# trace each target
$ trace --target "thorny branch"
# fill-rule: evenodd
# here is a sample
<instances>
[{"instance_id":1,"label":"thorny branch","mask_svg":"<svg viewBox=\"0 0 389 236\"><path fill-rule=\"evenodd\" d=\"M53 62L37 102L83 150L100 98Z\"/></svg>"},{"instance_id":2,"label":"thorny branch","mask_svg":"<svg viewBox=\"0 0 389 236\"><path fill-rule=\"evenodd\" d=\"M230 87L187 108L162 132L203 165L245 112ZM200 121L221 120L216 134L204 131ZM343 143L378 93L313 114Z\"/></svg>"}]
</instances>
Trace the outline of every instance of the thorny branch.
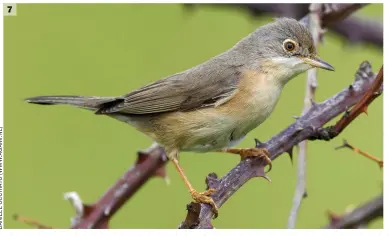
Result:
<instances>
[{"instance_id":1,"label":"thorny branch","mask_svg":"<svg viewBox=\"0 0 389 236\"><path fill-rule=\"evenodd\" d=\"M297 180L294 198L293 199L293 204L289 215L287 227L290 228L295 228L298 212L302 202L303 198L307 197L306 182L306 169L307 147L307 139L298 144L297 176ZM318 3L313 3L310 7L310 12L308 16L308 27L312 35L315 47L317 47L319 41L322 33L321 22L322 8L322 4ZM307 74L306 90L304 100L304 107L302 113L303 116L312 106L312 101L314 101L314 97L317 85L317 69L315 68L308 71ZM292 156L289 157L292 159Z\"/></svg>"},{"instance_id":2,"label":"thorny branch","mask_svg":"<svg viewBox=\"0 0 389 236\"><path fill-rule=\"evenodd\" d=\"M376 46L381 49L383 49L383 24L376 22L372 20L354 16L350 16L342 21L329 27L333 31L341 36L349 42L344 42L346 47L348 44L346 43L370 43Z\"/></svg>"},{"instance_id":3,"label":"thorny branch","mask_svg":"<svg viewBox=\"0 0 389 236\"><path fill-rule=\"evenodd\" d=\"M92 204L85 204L76 192L65 193L64 196L65 200L69 200L76 212L76 216L71 218L71 228L76 229L85 229L87 228L102 229L108 228L109 221L119 208L125 204L150 177L154 176L163 177L167 181L165 166L167 159L163 149L154 143L151 147L143 151L138 151L138 157L134 166L130 167L117 182L108 189L99 200ZM16 220L29 224L38 228L53 228L49 226L45 226L37 221L26 217L18 216Z\"/></svg>"},{"instance_id":4,"label":"thorny branch","mask_svg":"<svg viewBox=\"0 0 389 236\"><path fill-rule=\"evenodd\" d=\"M345 128L358 116L362 113L366 113L367 114L368 107L373 100L380 96L383 90L383 66L382 66L377 76L377 77L372 86L362 98L353 108L350 112L347 111L343 117L336 123L332 130L333 134L337 135ZM352 91L353 89L352 85L350 85L349 90Z\"/></svg>"},{"instance_id":5,"label":"thorny branch","mask_svg":"<svg viewBox=\"0 0 389 236\"><path fill-rule=\"evenodd\" d=\"M157 175L164 176L164 164L168 161L162 148L153 145L148 151L138 152L138 158L135 167L131 167L114 186L113 186L94 204L88 206L89 210L79 217L79 220L73 224L72 228L76 229L89 228L107 228L109 220L124 203L153 175Z\"/></svg>"},{"instance_id":6,"label":"thorny branch","mask_svg":"<svg viewBox=\"0 0 389 236\"><path fill-rule=\"evenodd\" d=\"M24 223L37 228L40 229L53 229L53 227L45 225L36 220L26 217L14 214L16 215L13 216L14 220Z\"/></svg>"},{"instance_id":7,"label":"thorny branch","mask_svg":"<svg viewBox=\"0 0 389 236\"><path fill-rule=\"evenodd\" d=\"M383 217L383 194L377 197L362 205L343 215L336 215L332 213L329 213L329 217L330 223L326 226L322 228L326 229L355 229L362 225L367 225L371 221L379 217Z\"/></svg>"},{"instance_id":8,"label":"thorny branch","mask_svg":"<svg viewBox=\"0 0 389 236\"><path fill-rule=\"evenodd\" d=\"M366 3L354 4L344 4L333 3L329 4L323 4L326 9L325 10L326 14L323 15L322 22L322 27L325 28L339 21L344 19L361 8L367 5Z\"/></svg>"},{"instance_id":9,"label":"thorny branch","mask_svg":"<svg viewBox=\"0 0 389 236\"><path fill-rule=\"evenodd\" d=\"M347 43L369 43L383 49L383 24L364 17L354 16L350 16L343 20L339 21L335 24L329 25L328 28L342 37L342 39L347 40ZM309 4L289 4L281 3L283 4L271 3L260 3L256 4L207 4L205 6L222 7L235 7L249 12L254 17L258 17L263 16L269 13L274 15L294 18L297 19L301 18L309 13ZM186 4L184 5L187 9L191 9L197 5L204 5L206 4ZM355 11L355 9L365 4L353 4L355 6L349 9ZM324 7L330 5L351 5L349 4L322 4Z\"/></svg>"},{"instance_id":10,"label":"thorny branch","mask_svg":"<svg viewBox=\"0 0 389 236\"><path fill-rule=\"evenodd\" d=\"M275 136L265 143L257 144L257 147L266 147L269 151L273 161L280 155L285 152L289 152L295 145L304 140L317 135L320 132L321 137L326 134L321 131L321 127L326 123L343 112L348 108L356 104L373 83L375 76L371 69L371 65L367 62L363 62L355 75L355 79L352 85L354 89L351 93L348 87L322 103L314 105L308 112L287 128ZM241 162L223 177L216 181L214 179L212 188L216 188L216 192L212 196L213 200L219 208L242 186L251 178L264 176L264 164L258 159L248 159ZM198 222L198 224L188 228L212 228L211 219L213 214L211 209L208 205L202 204ZM181 225L189 226L184 221Z\"/></svg>"},{"instance_id":11,"label":"thorny branch","mask_svg":"<svg viewBox=\"0 0 389 236\"><path fill-rule=\"evenodd\" d=\"M364 95L353 108L349 112L347 108L346 111L342 117L335 125L320 129L317 133L310 137L309 136L309 140L323 139L326 140L332 139L339 135L339 133L345 129L354 119L362 113L367 114L367 110L372 101L374 101L377 97L381 95L383 90L383 66L382 66L374 82L367 92ZM352 84L348 88L350 94L354 92L354 88ZM362 73L360 76L364 76Z\"/></svg>"},{"instance_id":12,"label":"thorny branch","mask_svg":"<svg viewBox=\"0 0 389 236\"><path fill-rule=\"evenodd\" d=\"M350 144L345 140L343 140L343 145L340 146L335 148L336 149L347 148L352 150L357 153L358 153L371 160L376 162L379 166L381 169L383 166L383 161L372 155L357 148Z\"/></svg>"},{"instance_id":13,"label":"thorny branch","mask_svg":"<svg viewBox=\"0 0 389 236\"><path fill-rule=\"evenodd\" d=\"M162 148L153 144L148 150L138 152L138 158L136 164L128 169L120 179L108 190L104 194L98 201L91 205L83 204L78 195L74 193L68 194L66 198L70 200L77 212L77 216L72 219L72 228L108 228L108 224L110 219L122 205L124 205L129 198L151 177L155 175L158 176L165 177L165 172L164 165L168 161Z\"/></svg>"}]
</instances>

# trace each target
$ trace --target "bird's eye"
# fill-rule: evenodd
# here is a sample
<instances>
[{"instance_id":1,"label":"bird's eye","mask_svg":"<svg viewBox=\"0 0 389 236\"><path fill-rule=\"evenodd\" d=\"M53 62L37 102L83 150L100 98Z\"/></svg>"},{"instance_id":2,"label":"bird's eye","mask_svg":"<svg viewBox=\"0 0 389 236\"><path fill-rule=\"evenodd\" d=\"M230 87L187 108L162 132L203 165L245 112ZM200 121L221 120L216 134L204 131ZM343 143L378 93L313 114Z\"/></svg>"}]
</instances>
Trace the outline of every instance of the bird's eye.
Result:
<instances>
[{"instance_id":1,"label":"bird's eye","mask_svg":"<svg viewBox=\"0 0 389 236\"><path fill-rule=\"evenodd\" d=\"M288 39L284 41L283 46L284 44L284 49L289 52L290 52L294 51L296 47L296 43L293 41Z\"/></svg>"}]
</instances>

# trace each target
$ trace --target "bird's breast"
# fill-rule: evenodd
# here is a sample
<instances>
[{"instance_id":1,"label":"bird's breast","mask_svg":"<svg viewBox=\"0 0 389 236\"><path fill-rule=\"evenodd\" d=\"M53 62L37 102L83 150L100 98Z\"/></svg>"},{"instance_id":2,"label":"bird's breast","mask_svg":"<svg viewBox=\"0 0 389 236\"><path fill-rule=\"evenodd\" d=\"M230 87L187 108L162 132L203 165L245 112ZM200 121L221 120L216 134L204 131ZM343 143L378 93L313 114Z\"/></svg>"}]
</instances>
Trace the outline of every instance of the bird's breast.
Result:
<instances>
[{"instance_id":1,"label":"bird's breast","mask_svg":"<svg viewBox=\"0 0 389 236\"><path fill-rule=\"evenodd\" d=\"M253 129L267 119L274 109L278 101L282 87L272 79L271 75L253 71L247 71L243 76L242 80L234 97L230 99L230 101L220 108L224 114L230 115L235 120L237 129L244 133L246 133Z\"/></svg>"}]
</instances>

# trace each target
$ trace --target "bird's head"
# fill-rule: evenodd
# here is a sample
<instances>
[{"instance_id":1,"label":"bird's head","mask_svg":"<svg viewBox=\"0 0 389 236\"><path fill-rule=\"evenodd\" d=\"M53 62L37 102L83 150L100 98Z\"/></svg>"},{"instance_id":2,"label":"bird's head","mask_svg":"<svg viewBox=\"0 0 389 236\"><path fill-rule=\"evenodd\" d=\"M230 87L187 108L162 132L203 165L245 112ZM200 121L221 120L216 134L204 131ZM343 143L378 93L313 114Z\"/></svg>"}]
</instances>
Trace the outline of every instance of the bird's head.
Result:
<instances>
[{"instance_id":1,"label":"bird's head","mask_svg":"<svg viewBox=\"0 0 389 236\"><path fill-rule=\"evenodd\" d=\"M280 79L286 82L295 76L312 68L319 68L327 70L334 71L334 68L329 64L318 57L311 33L309 32L308 28L296 20L288 18L280 18L273 22L259 28L243 41L245 41L242 45L246 52L250 51L249 53L251 58L259 64L262 70L273 70L268 72L277 74Z\"/></svg>"}]
</instances>

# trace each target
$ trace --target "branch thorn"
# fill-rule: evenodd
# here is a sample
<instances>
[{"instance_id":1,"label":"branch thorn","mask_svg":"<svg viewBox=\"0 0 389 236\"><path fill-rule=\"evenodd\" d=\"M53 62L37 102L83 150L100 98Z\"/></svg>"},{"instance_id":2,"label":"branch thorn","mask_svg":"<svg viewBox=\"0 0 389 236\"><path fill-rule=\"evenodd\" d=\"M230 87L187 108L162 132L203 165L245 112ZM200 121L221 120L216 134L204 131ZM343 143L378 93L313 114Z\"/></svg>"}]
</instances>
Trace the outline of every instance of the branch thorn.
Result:
<instances>
[{"instance_id":1,"label":"branch thorn","mask_svg":"<svg viewBox=\"0 0 389 236\"><path fill-rule=\"evenodd\" d=\"M290 149L286 150L286 152L289 156L290 160L293 166L293 145Z\"/></svg>"},{"instance_id":2,"label":"branch thorn","mask_svg":"<svg viewBox=\"0 0 389 236\"><path fill-rule=\"evenodd\" d=\"M206 190L211 189L216 189L218 188L220 183L220 179L218 179L217 174L212 172L213 173L209 173L205 180L206 186Z\"/></svg>"},{"instance_id":3,"label":"branch thorn","mask_svg":"<svg viewBox=\"0 0 389 236\"><path fill-rule=\"evenodd\" d=\"M362 108L363 114L364 112L367 116L368 114L368 107L366 106Z\"/></svg>"},{"instance_id":4,"label":"branch thorn","mask_svg":"<svg viewBox=\"0 0 389 236\"><path fill-rule=\"evenodd\" d=\"M256 138L254 139L255 141L255 145L257 148L262 147L263 143Z\"/></svg>"},{"instance_id":5,"label":"branch thorn","mask_svg":"<svg viewBox=\"0 0 389 236\"><path fill-rule=\"evenodd\" d=\"M347 148L345 147L352 149L352 146L349 144L348 143L346 139L343 139L343 144L340 146L335 147L335 150L343 148Z\"/></svg>"},{"instance_id":6,"label":"branch thorn","mask_svg":"<svg viewBox=\"0 0 389 236\"><path fill-rule=\"evenodd\" d=\"M272 183L272 180L270 179L271 178L266 175L263 176L259 176L263 178L264 178L270 183Z\"/></svg>"}]
</instances>

